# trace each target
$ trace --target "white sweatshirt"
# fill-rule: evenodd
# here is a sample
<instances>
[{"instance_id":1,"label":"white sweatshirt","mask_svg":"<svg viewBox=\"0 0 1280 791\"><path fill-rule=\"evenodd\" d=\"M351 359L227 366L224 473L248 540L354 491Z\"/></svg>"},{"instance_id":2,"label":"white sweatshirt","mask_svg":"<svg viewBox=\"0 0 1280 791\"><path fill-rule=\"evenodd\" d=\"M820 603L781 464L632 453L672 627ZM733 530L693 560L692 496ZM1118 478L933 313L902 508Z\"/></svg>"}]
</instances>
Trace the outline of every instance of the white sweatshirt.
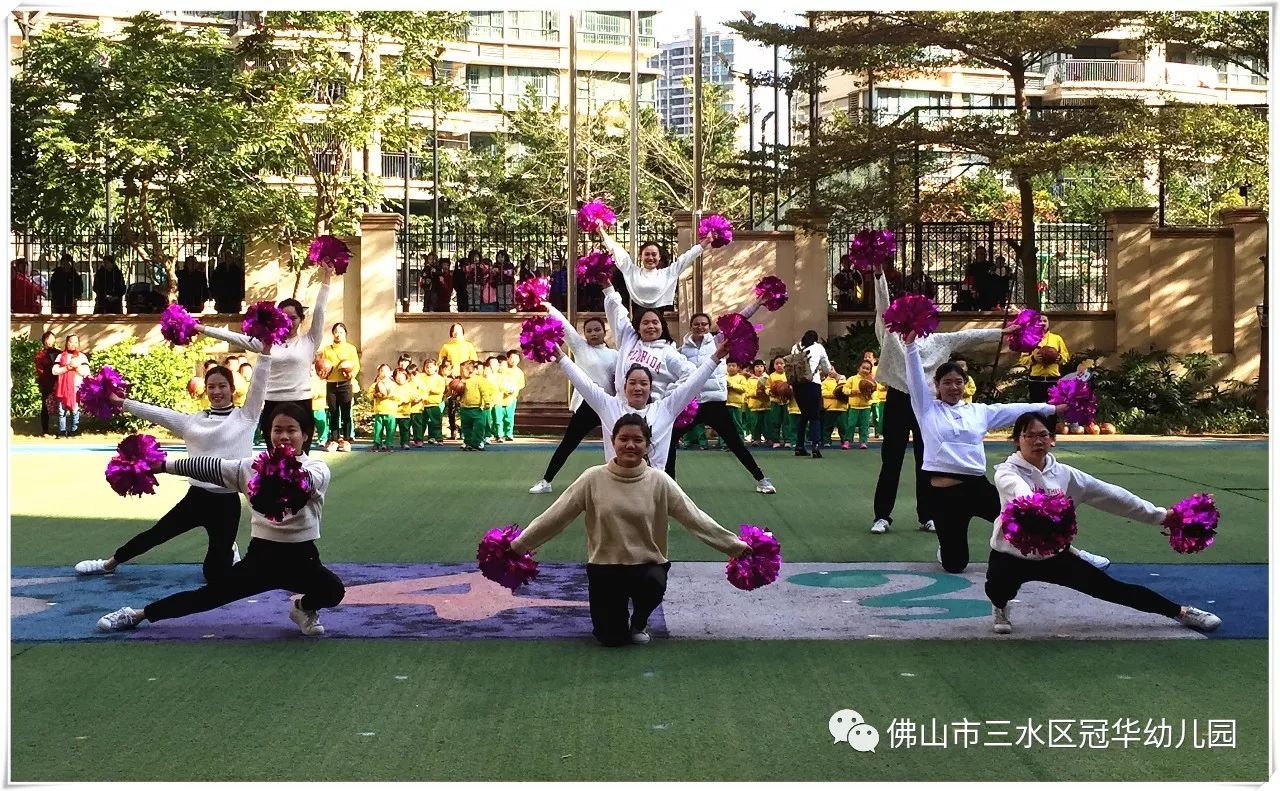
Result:
<instances>
[{"instance_id":1,"label":"white sweatshirt","mask_svg":"<svg viewBox=\"0 0 1280 791\"><path fill-rule=\"evenodd\" d=\"M311 482L313 494L304 507L280 523L274 523L251 507L251 537L284 543L299 543L319 539L325 494L332 473L326 463L303 455L298 457ZM166 472L183 475L225 487L248 495L247 487L253 475L254 458L224 459L213 457L191 457L165 461L164 468Z\"/></svg>"},{"instance_id":2,"label":"white sweatshirt","mask_svg":"<svg viewBox=\"0 0 1280 791\"><path fill-rule=\"evenodd\" d=\"M185 441L187 453L191 456L240 459L252 455L252 441L263 406L267 382L274 355L259 355L257 373L253 378L243 407L231 407L226 410L209 410L188 414L130 399L124 401L124 410L163 427ZM220 493L228 493L235 490L197 479L191 478L190 485Z\"/></svg>"},{"instance_id":3,"label":"white sweatshirt","mask_svg":"<svg viewBox=\"0 0 1280 791\"><path fill-rule=\"evenodd\" d=\"M599 346L591 346L561 312L552 306L547 305L548 315L560 322L565 331L565 341L572 353L575 361L595 383L611 395L615 394L614 385L614 376L619 355L617 351L603 344ZM571 411L576 412L584 400L578 390L574 387L569 406Z\"/></svg>"},{"instance_id":4,"label":"white sweatshirt","mask_svg":"<svg viewBox=\"0 0 1280 791\"><path fill-rule=\"evenodd\" d=\"M1000 495L1002 507L1015 498L1027 496L1038 492L1047 494L1064 493L1072 499L1076 506L1089 505L1106 512L1132 520L1155 524L1162 523L1167 513L1165 508L1158 507L1122 488L1095 478L1075 468L1057 462L1052 453L1047 455L1044 470L1039 470L1015 451L1005 462L995 466L994 483ZM997 518L990 543L993 550L1030 560L1044 560L1047 556L1024 555L1002 538L1002 519Z\"/></svg>"},{"instance_id":5,"label":"white sweatshirt","mask_svg":"<svg viewBox=\"0 0 1280 791\"><path fill-rule=\"evenodd\" d=\"M701 343L694 343L691 334L686 334L680 347L681 354L694 365L700 365L715 354L718 344L718 336L708 334L703 336ZM697 396L698 402L727 402L727 365L725 361L720 361L713 373L703 386Z\"/></svg>"},{"instance_id":6,"label":"white sweatshirt","mask_svg":"<svg viewBox=\"0 0 1280 791\"><path fill-rule=\"evenodd\" d=\"M311 400L310 370L324 334L324 320L329 291L329 283L322 283L317 295L308 332L304 336L301 332L283 343L272 346L270 354L273 360L270 376L267 382L266 400L275 402ZM253 352L262 353L264 345L256 339L229 330L206 326L203 331L208 336L234 344Z\"/></svg>"},{"instance_id":7,"label":"white sweatshirt","mask_svg":"<svg viewBox=\"0 0 1280 791\"><path fill-rule=\"evenodd\" d=\"M808 360L811 375L812 383L821 385L826 373L830 368L830 362L824 346L820 342L816 342L802 349L799 344L794 344L791 352L795 354L803 352Z\"/></svg>"},{"instance_id":8,"label":"white sweatshirt","mask_svg":"<svg viewBox=\"0 0 1280 791\"><path fill-rule=\"evenodd\" d=\"M920 427L924 449L923 469L930 472L977 476L985 475L987 462L983 441L985 434L992 429L1012 425L1023 413L1036 412L1048 415L1056 412L1056 406L1048 404L990 404L958 402L954 407L932 396L916 343L905 345L910 401Z\"/></svg>"},{"instance_id":9,"label":"white sweatshirt","mask_svg":"<svg viewBox=\"0 0 1280 791\"><path fill-rule=\"evenodd\" d=\"M703 253L701 245L696 245L679 257L667 267L649 270L635 264L628 253L620 244L610 239L604 244L615 260L616 266L622 274L632 302L643 307L660 307L674 304L679 275Z\"/></svg>"},{"instance_id":10,"label":"white sweatshirt","mask_svg":"<svg viewBox=\"0 0 1280 791\"><path fill-rule=\"evenodd\" d=\"M614 374L614 393L623 393L627 372L633 364L639 364L650 371L653 379L652 386L654 395L664 395L680 380L691 374L697 368L685 358L674 344L661 339L650 342L642 341L635 329L617 291L610 286L604 289L606 313L618 347L619 355Z\"/></svg>"},{"instance_id":11,"label":"white sweatshirt","mask_svg":"<svg viewBox=\"0 0 1280 791\"><path fill-rule=\"evenodd\" d=\"M887 280L882 275L875 277L876 309L875 331L881 346L881 354L878 366L877 380L905 394L908 388L907 373L902 340L896 333L889 332L884 324L883 314L890 304ZM998 341L1002 333L999 329L977 329L931 334L916 341L925 369L930 375L941 365L949 360L952 354L965 348ZM929 387L933 393L933 384L930 376Z\"/></svg>"},{"instance_id":12,"label":"white sweatshirt","mask_svg":"<svg viewBox=\"0 0 1280 791\"><path fill-rule=\"evenodd\" d=\"M602 426L604 451L606 463L616 456L610 440L614 424L625 414L632 413L641 415L649 425L652 437L649 454L650 463L655 469L664 470L675 421L716 368L717 359L711 358L695 369L693 374L683 379L667 394L651 401L640 409L633 408L627 403L623 394L611 395L597 384L578 366L566 357L560 357L560 364L574 386L600 417Z\"/></svg>"}]
</instances>

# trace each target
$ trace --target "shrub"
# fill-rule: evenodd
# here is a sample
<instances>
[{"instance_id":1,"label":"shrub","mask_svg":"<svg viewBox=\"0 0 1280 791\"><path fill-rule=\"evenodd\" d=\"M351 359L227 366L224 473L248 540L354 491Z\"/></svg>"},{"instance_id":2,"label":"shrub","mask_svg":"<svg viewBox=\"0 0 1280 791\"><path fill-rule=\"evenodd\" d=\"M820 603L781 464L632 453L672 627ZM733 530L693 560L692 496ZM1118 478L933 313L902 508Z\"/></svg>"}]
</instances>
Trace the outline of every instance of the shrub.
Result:
<instances>
[{"instance_id":1,"label":"shrub","mask_svg":"<svg viewBox=\"0 0 1280 791\"><path fill-rule=\"evenodd\" d=\"M105 365L111 365L130 385L130 398L159 406L186 412L194 411L196 404L187 393L186 386L201 362L209 356L206 350L212 341L201 337L186 347L173 347L166 343L156 344L143 351L132 341L126 341L100 349L91 356L90 366L95 374ZM107 431L135 432L152 425L143 419L126 414L104 423L84 413L81 420Z\"/></svg>"},{"instance_id":2,"label":"shrub","mask_svg":"<svg viewBox=\"0 0 1280 791\"><path fill-rule=\"evenodd\" d=\"M869 350L875 352L878 360L880 353L880 345L875 333L874 321L861 321L847 325L846 334L828 339L823 342L831 362L842 375L849 376L855 374L864 352Z\"/></svg>"},{"instance_id":3,"label":"shrub","mask_svg":"<svg viewBox=\"0 0 1280 791\"><path fill-rule=\"evenodd\" d=\"M42 406L38 387L35 377L34 357L42 345L39 338L11 337L11 416L15 418L25 418L38 417Z\"/></svg>"}]
</instances>

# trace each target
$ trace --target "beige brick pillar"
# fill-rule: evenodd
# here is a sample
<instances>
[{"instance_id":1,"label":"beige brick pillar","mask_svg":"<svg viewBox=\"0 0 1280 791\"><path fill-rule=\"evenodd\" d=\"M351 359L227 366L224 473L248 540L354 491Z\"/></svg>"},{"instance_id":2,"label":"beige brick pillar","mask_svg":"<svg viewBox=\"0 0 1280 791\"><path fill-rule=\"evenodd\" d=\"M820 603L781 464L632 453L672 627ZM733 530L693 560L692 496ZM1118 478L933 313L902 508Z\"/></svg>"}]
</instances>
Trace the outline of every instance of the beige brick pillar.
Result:
<instances>
[{"instance_id":1,"label":"beige brick pillar","mask_svg":"<svg viewBox=\"0 0 1280 791\"><path fill-rule=\"evenodd\" d=\"M691 317L695 311L695 305L700 302L705 303L706 296L704 283L698 282L694 275L695 266L690 266L680 278L677 288L677 297L678 327L670 327L672 335L679 341L690 325ZM684 251L692 247L696 242L692 211L676 211L673 216L677 232L677 249L669 251L672 261ZM708 263L704 255L704 278L706 275L705 267Z\"/></svg>"},{"instance_id":2,"label":"beige brick pillar","mask_svg":"<svg viewBox=\"0 0 1280 791\"><path fill-rule=\"evenodd\" d=\"M1116 314L1115 328L1116 336L1113 348L1118 352L1130 349L1149 350L1151 341L1150 311L1151 291L1150 237L1156 210L1152 208L1115 208L1103 213L1111 237L1108 252L1108 294L1109 302Z\"/></svg>"},{"instance_id":3,"label":"beige brick pillar","mask_svg":"<svg viewBox=\"0 0 1280 791\"><path fill-rule=\"evenodd\" d=\"M344 312L352 342L360 349L362 359L366 365L376 361L392 360L395 355L396 284L400 266L400 256L397 233L402 224L401 214L365 213L361 219L361 237L357 255L353 255L351 264L344 276Z\"/></svg>"},{"instance_id":4,"label":"beige brick pillar","mask_svg":"<svg viewBox=\"0 0 1280 791\"><path fill-rule=\"evenodd\" d=\"M790 313L792 343L796 342L806 330L814 329L822 336L827 334L829 308L828 291L828 218L824 216L809 217L804 223L805 217L788 212L788 220L796 226L794 248L794 271L791 280L787 281L790 295L788 303L782 310ZM788 280L780 270L778 276Z\"/></svg>"},{"instance_id":5,"label":"beige brick pillar","mask_svg":"<svg viewBox=\"0 0 1280 791\"><path fill-rule=\"evenodd\" d=\"M1264 210L1246 208L1222 211L1222 223L1233 230L1233 259L1232 276L1226 285L1230 287L1230 293L1214 294L1215 303L1230 300L1233 329L1233 341L1234 365L1229 377L1251 382L1262 374L1262 337L1264 330L1260 327L1258 307L1265 304L1265 267L1261 258L1267 254L1268 235L1267 214Z\"/></svg>"}]
</instances>

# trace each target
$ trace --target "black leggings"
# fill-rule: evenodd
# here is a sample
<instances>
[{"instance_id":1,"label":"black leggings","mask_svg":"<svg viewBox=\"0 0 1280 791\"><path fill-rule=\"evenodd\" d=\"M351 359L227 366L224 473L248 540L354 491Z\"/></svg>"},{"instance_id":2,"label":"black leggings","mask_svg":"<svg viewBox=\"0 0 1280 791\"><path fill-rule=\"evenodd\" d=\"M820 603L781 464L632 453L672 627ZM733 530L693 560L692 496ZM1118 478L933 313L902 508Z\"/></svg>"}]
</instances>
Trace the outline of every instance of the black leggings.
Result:
<instances>
[{"instance_id":1,"label":"black leggings","mask_svg":"<svg viewBox=\"0 0 1280 791\"><path fill-rule=\"evenodd\" d=\"M456 397L450 397L446 399L445 404L450 432L450 438L454 440L457 436L457 426L459 405Z\"/></svg>"},{"instance_id":2,"label":"black leggings","mask_svg":"<svg viewBox=\"0 0 1280 791\"><path fill-rule=\"evenodd\" d=\"M800 418L796 422L796 449L803 451L805 447L805 436L807 432L814 449L819 450L821 443L822 427L821 423L822 411L821 385L811 382L801 382L794 387L796 401L801 410Z\"/></svg>"},{"instance_id":3,"label":"black leggings","mask_svg":"<svg viewBox=\"0 0 1280 791\"><path fill-rule=\"evenodd\" d=\"M883 519L891 523L909 431L915 433L912 445L915 460L916 508L918 520L922 524L928 521L929 487L926 473L922 469L924 454L923 442L917 421L908 395L889 386L884 407L882 424L876 429L882 440L881 451L881 466L876 486L873 503L875 520Z\"/></svg>"},{"instance_id":4,"label":"black leggings","mask_svg":"<svg viewBox=\"0 0 1280 791\"><path fill-rule=\"evenodd\" d=\"M731 415L725 402L721 401L700 402L695 423L710 426L757 482L765 477L763 472L744 443L739 437ZM676 449L681 438L691 426L673 431L665 469L666 473L675 480L676 474Z\"/></svg>"},{"instance_id":5,"label":"black leggings","mask_svg":"<svg viewBox=\"0 0 1280 791\"><path fill-rule=\"evenodd\" d=\"M1074 589L1098 599L1115 603L1137 610L1175 618L1182 612L1179 605L1146 587L1115 580L1068 550L1045 560L1030 560L992 550L989 557L985 590L989 599L996 607L1003 608L1016 596L1022 584L1032 581L1044 582Z\"/></svg>"},{"instance_id":6,"label":"black leggings","mask_svg":"<svg viewBox=\"0 0 1280 791\"><path fill-rule=\"evenodd\" d=\"M177 593L146 605L146 618L154 622L211 610L265 591L279 589L304 594L299 606L308 611L334 607L345 597L345 587L338 577L322 565L314 541L288 543L252 538L242 561L234 566L226 576L199 589Z\"/></svg>"},{"instance_id":7,"label":"black leggings","mask_svg":"<svg viewBox=\"0 0 1280 791\"><path fill-rule=\"evenodd\" d=\"M600 419L595 411L587 402L583 401L573 413L560 442L555 450L542 479L551 482L567 460L570 455L593 428L602 427Z\"/></svg>"},{"instance_id":8,"label":"black leggings","mask_svg":"<svg viewBox=\"0 0 1280 791\"><path fill-rule=\"evenodd\" d=\"M212 582L225 576L232 567L233 550L232 546L236 538L241 509L239 493L233 492L215 492L192 485L184 497L151 528L133 537L112 554L116 563L125 563L166 542L197 527L203 527L208 535L208 546L203 564L205 581Z\"/></svg>"},{"instance_id":9,"label":"black leggings","mask_svg":"<svg viewBox=\"0 0 1280 791\"><path fill-rule=\"evenodd\" d=\"M47 386L39 385L40 401L40 415L41 435L49 435L50 418L52 416L46 406L50 395L54 392L55 387L54 383Z\"/></svg>"},{"instance_id":10,"label":"black leggings","mask_svg":"<svg viewBox=\"0 0 1280 791\"><path fill-rule=\"evenodd\" d=\"M301 426L302 431L308 438L304 445L303 453L310 453L312 444L312 436L314 432L314 417L310 398L293 401L278 401L266 400L258 422L258 426L268 447L271 447L271 422L274 410L277 405L284 403L291 403L299 407L302 411L304 420Z\"/></svg>"},{"instance_id":11,"label":"black leggings","mask_svg":"<svg viewBox=\"0 0 1280 791\"><path fill-rule=\"evenodd\" d=\"M947 473L942 476L962 480L960 484L947 487L929 486L929 510L934 516L937 537L941 550L942 564L945 570L951 573L963 572L969 562L968 529L970 520L975 516L993 523L1001 509L998 491L984 476L955 475ZM938 475L927 471L924 475Z\"/></svg>"},{"instance_id":12,"label":"black leggings","mask_svg":"<svg viewBox=\"0 0 1280 791\"><path fill-rule=\"evenodd\" d=\"M330 437L334 440L346 439L351 442L354 438L354 426L352 414L352 394L350 382L326 382L326 401L327 405Z\"/></svg>"},{"instance_id":13,"label":"black leggings","mask_svg":"<svg viewBox=\"0 0 1280 791\"><path fill-rule=\"evenodd\" d=\"M670 562L659 564L587 564L589 607L594 635L603 646L616 647L631 644L631 631L645 628L651 614L661 603L665 593ZM632 613L628 613L628 602L632 605Z\"/></svg>"}]
</instances>

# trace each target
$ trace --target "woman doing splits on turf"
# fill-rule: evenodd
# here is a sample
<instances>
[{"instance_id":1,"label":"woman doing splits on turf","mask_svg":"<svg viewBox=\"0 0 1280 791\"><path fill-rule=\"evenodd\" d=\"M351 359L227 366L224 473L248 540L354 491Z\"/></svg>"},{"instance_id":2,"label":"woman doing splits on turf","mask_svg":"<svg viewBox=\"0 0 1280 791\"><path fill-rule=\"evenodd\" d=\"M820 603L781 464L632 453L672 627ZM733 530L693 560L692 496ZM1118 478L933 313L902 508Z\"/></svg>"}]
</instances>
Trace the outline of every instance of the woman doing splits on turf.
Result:
<instances>
[{"instance_id":1,"label":"woman doing splits on turf","mask_svg":"<svg viewBox=\"0 0 1280 791\"><path fill-rule=\"evenodd\" d=\"M605 344L606 327L604 320L597 317L588 318L583 322L581 335L573 326L550 302L542 302L550 316L559 321L565 332L565 341L572 352L574 360L592 380L610 395L614 395L614 376L619 353ZM575 387L570 402L571 418L541 480L529 489L531 493L544 494L552 492L551 483L567 459L591 430L601 425L599 416Z\"/></svg>"},{"instance_id":2,"label":"woman doing splits on turf","mask_svg":"<svg viewBox=\"0 0 1280 791\"><path fill-rule=\"evenodd\" d=\"M1068 550L1048 557L1024 554L1003 538L1002 520L997 519L992 536L985 591L993 606L993 630L1000 634L1012 633L1008 605L1024 583L1033 581L1049 583L1075 589L1093 597L1142 611L1167 616L1190 628L1206 632L1215 630L1222 623L1216 615L1190 606L1179 605L1146 587L1117 581ZM1052 421L1036 413L1021 414L1012 428L1016 451L1003 463L996 466L994 478L1002 506L1017 498L1039 493L1068 495L1077 506L1088 505L1126 519L1161 525L1168 512L1118 486L1104 482L1068 465L1058 463L1049 451L1054 445Z\"/></svg>"},{"instance_id":3,"label":"woman doing splits on turf","mask_svg":"<svg viewBox=\"0 0 1280 791\"><path fill-rule=\"evenodd\" d=\"M510 544L515 553L532 552L563 531L580 514L585 513L588 559L587 570L589 604L594 636L606 647L649 643L648 618L664 599L670 563L667 558L668 519L675 519L704 543L735 558L749 551L749 546L701 511L667 474L644 463L646 455L655 448L653 433L639 413L622 415L610 426L610 460L604 465L589 468Z\"/></svg>"},{"instance_id":4,"label":"woman doing splits on turf","mask_svg":"<svg viewBox=\"0 0 1280 791\"><path fill-rule=\"evenodd\" d=\"M319 537L325 497L331 473L326 463L306 456L302 451L311 436L303 426L309 411L288 403L279 405L272 416L268 438L273 447L290 446L295 451L311 483L311 497L299 511L275 523L257 510L254 497L250 497L252 538L243 559L224 576L199 589L178 593L150 603L138 611L127 606L102 617L96 626L101 632L135 628L142 620L159 621L207 611L268 590L281 589L303 594L290 608L289 616L306 636L323 634L317 610L337 606L346 594L342 581L322 564L315 543ZM156 472L184 475L248 494L254 458L222 459L215 457L190 457L178 460L166 460Z\"/></svg>"},{"instance_id":5,"label":"woman doing splits on turf","mask_svg":"<svg viewBox=\"0 0 1280 791\"><path fill-rule=\"evenodd\" d=\"M232 406L235 393L232 373L223 366L212 367L204 374L205 391L210 403L210 409L189 414L129 399L109 398L129 412L163 427L184 440L189 455L225 458L241 458L252 454L252 441L261 410L272 359L269 354L259 355L259 373L253 377L243 408ZM133 537L106 559L86 560L76 564L75 571L82 575L112 574L118 566L196 527L203 527L208 535L208 547L203 565L204 578L210 583L226 575L239 559L235 544L241 508L239 494L234 489L192 477L186 495L151 528Z\"/></svg>"}]
</instances>

